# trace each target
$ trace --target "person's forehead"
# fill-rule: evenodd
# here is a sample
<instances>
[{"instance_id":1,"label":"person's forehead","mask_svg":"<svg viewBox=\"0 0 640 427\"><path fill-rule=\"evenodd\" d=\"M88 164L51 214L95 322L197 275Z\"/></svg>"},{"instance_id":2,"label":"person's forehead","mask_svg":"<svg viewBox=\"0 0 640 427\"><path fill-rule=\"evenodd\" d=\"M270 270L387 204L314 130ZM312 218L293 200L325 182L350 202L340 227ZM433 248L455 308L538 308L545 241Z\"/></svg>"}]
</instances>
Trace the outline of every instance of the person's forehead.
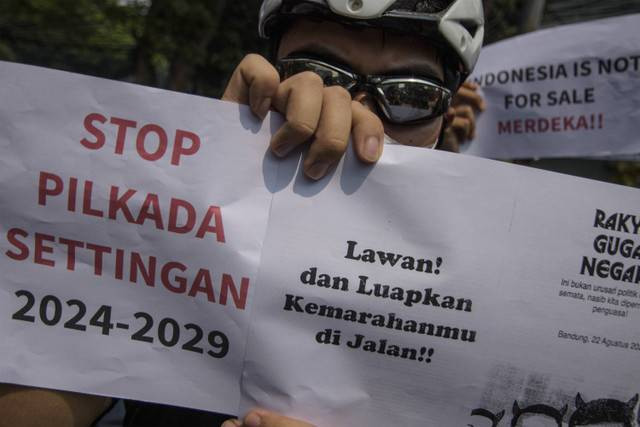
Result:
<instances>
[{"instance_id":1,"label":"person's forehead","mask_svg":"<svg viewBox=\"0 0 640 427\"><path fill-rule=\"evenodd\" d=\"M395 71L403 73L410 70L439 78L443 77L442 66L436 51L427 41L416 37L406 36L388 32L375 28L354 28L330 21L321 21L299 20L291 25L283 35L279 50L279 56L284 56L298 52L317 53L323 56L331 56L348 65L357 72L367 74L391 74Z\"/></svg>"}]
</instances>

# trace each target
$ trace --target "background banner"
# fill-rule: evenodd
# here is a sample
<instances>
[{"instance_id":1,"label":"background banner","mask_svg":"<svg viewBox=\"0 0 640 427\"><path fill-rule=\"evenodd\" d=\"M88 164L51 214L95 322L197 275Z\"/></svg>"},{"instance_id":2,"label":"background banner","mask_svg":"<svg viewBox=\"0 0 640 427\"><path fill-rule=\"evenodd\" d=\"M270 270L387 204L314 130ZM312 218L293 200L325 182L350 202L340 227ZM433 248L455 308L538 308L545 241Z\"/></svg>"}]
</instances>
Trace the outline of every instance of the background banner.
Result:
<instances>
[{"instance_id":1,"label":"background banner","mask_svg":"<svg viewBox=\"0 0 640 427\"><path fill-rule=\"evenodd\" d=\"M491 158L590 157L636 155L640 153L640 138L637 131L637 125L640 115L640 33L637 29L640 24L640 14L631 15L545 29L499 42L485 47L470 80L480 85L488 109L478 117L476 139L462 148L464 153Z\"/></svg>"}]
</instances>

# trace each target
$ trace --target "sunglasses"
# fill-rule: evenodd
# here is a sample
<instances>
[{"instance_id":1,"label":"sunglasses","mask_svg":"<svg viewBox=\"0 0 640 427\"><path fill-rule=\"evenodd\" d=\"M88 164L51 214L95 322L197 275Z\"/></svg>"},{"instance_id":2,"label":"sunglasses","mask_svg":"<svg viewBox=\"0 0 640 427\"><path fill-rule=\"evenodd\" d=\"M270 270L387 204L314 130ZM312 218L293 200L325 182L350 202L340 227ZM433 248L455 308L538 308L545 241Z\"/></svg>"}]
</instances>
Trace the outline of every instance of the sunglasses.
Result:
<instances>
[{"instance_id":1,"label":"sunglasses","mask_svg":"<svg viewBox=\"0 0 640 427\"><path fill-rule=\"evenodd\" d=\"M303 57L286 57L277 61L276 65L282 81L296 74L306 71L314 72L322 78L325 86L341 86L353 94L359 91L364 91L373 96L380 111L389 123L407 125L425 122L443 115L449 108L451 101L451 92L441 84L430 79L415 77L360 75L335 65L320 60Z\"/></svg>"}]
</instances>

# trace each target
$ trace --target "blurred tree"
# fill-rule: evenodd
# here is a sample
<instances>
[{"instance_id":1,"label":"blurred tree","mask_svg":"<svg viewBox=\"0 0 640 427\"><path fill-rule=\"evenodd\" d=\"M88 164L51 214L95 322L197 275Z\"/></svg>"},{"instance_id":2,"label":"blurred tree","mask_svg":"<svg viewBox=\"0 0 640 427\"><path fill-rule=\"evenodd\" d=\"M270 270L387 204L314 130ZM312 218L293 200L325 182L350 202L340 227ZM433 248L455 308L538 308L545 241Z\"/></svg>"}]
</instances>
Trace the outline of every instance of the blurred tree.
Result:
<instances>
[{"instance_id":1,"label":"blurred tree","mask_svg":"<svg viewBox=\"0 0 640 427\"><path fill-rule=\"evenodd\" d=\"M635 161L621 162L623 161L614 163L615 177L615 181L620 184L640 188L640 161Z\"/></svg>"},{"instance_id":2,"label":"blurred tree","mask_svg":"<svg viewBox=\"0 0 640 427\"><path fill-rule=\"evenodd\" d=\"M227 77L246 52L254 51L263 52L265 44L257 38L257 19L260 0L247 0L242 2L222 0L213 1L205 0L153 0L145 19L144 30L137 42L136 55L135 81L176 90L215 96L220 96Z\"/></svg>"},{"instance_id":3,"label":"blurred tree","mask_svg":"<svg viewBox=\"0 0 640 427\"><path fill-rule=\"evenodd\" d=\"M486 25L485 44L490 44L495 42L518 34L519 30L519 24L521 17L521 12L524 4L524 0L484 0Z\"/></svg>"},{"instance_id":4,"label":"blurred tree","mask_svg":"<svg viewBox=\"0 0 640 427\"><path fill-rule=\"evenodd\" d=\"M196 77L193 81L194 89L199 93L221 95L227 80L235 67L246 54L251 52L266 55L268 51L268 42L258 37L258 13L262 0L243 0L241 1L227 1L218 30L210 40L208 46L208 55L205 62L198 66Z\"/></svg>"},{"instance_id":5,"label":"blurred tree","mask_svg":"<svg viewBox=\"0 0 640 427\"><path fill-rule=\"evenodd\" d=\"M257 18L260 0L231 1L225 0L137 0L3 0L0 4L0 59L50 67L103 77L127 80L143 84L212 96L219 96L229 74L245 53L251 51L264 52L265 44L257 38Z\"/></svg>"},{"instance_id":6,"label":"blurred tree","mask_svg":"<svg viewBox=\"0 0 640 427\"><path fill-rule=\"evenodd\" d=\"M10 60L90 74L119 78L124 77L128 72L130 60L130 51L135 41L132 35L132 27L136 25L140 15L139 6L133 4L123 8L114 0L3 0L0 4L0 59Z\"/></svg>"}]
</instances>

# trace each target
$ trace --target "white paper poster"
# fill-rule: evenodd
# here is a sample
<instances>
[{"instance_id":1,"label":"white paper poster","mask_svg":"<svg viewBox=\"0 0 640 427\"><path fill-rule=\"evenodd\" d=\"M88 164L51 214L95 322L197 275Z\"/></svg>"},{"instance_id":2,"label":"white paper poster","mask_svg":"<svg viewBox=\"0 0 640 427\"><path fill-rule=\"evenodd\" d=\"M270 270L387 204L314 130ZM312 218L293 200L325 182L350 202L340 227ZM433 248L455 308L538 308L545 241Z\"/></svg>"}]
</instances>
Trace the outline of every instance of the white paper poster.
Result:
<instances>
[{"instance_id":1,"label":"white paper poster","mask_svg":"<svg viewBox=\"0 0 640 427\"><path fill-rule=\"evenodd\" d=\"M631 15L545 29L495 43L484 48L470 80L479 84L488 109L478 116L476 139L462 148L464 153L491 158L591 157L636 155L640 153L640 137L637 131L637 124L640 119L640 14Z\"/></svg>"},{"instance_id":2,"label":"white paper poster","mask_svg":"<svg viewBox=\"0 0 640 427\"><path fill-rule=\"evenodd\" d=\"M390 146L374 171L349 162L337 176L310 186L297 179L274 198L259 278L243 381L243 409L262 404L324 425L410 425L414 426L547 425L556 418L574 426L606 419L605 412L624 401L631 409L608 420L623 423L624 413L635 418L639 378L640 262L640 194L635 190L464 156Z\"/></svg>"},{"instance_id":3,"label":"white paper poster","mask_svg":"<svg viewBox=\"0 0 640 427\"><path fill-rule=\"evenodd\" d=\"M212 100L2 62L0 70L0 138L1 285L0 289L1 381L147 400L221 411L237 407L248 316L271 198L263 177L276 172L275 166L264 156L264 136L256 134L257 124L247 117L232 141L223 129L238 120L238 105L214 104ZM211 387L227 391L212 398Z\"/></svg>"},{"instance_id":4,"label":"white paper poster","mask_svg":"<svg viewBox=\"0 0 640 427\"><path fill-rule=\"evenodd\" d=\"M0 381L150 401L236 414L258 404L324 426L607 425L635 425L638 414L640 342L640 191L462 155L391 145L375 168L359 165L351 152L332 175L314 184L301 176L298 157L276 162L267 152L267 141L281 121L273 115L260 125L244 107L202 98L19 65L0 63L0 93L12 102L0 104L0 335Z\"/></svg>"}]
</instances>

